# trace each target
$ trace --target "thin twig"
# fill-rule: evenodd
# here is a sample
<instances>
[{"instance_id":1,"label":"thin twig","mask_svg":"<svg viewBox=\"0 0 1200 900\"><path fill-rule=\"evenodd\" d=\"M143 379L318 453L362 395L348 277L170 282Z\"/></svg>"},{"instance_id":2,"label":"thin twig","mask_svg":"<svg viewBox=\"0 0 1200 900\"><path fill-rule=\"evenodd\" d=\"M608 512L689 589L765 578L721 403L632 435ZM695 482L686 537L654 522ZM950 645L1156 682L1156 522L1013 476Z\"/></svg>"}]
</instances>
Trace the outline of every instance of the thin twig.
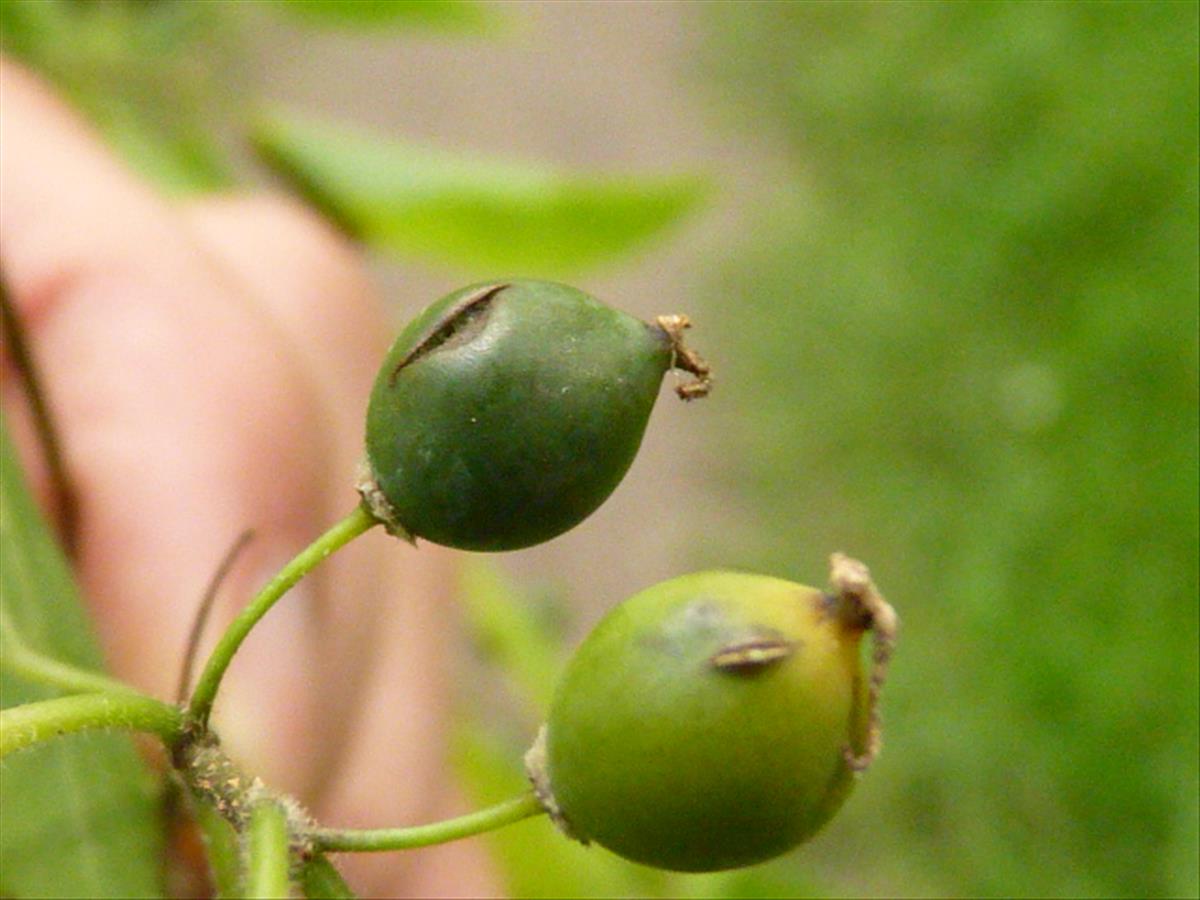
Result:
<instances>
[{"instance_id":1,"label":"thin twig","mask_svg":"<svg viewBox=\"0 0 1200 900\"><path fill-rule=\"evenodd\" d=\"M61 536L68 556L75 555L78 530L78 498L67 469L58 430L46 399L38 369L31 352L21 318L14 304L2 271L0 271L0 323L15 367L23 383L36 435L46 462L60 515Z\"/></svg>"},{"instance_id":2,"label":"thin twig","mask_svg":"<svg viewBox=\"0 0 1200 900\"><path fill-rule=\"evenodd\" d=\"M205 626L213 608L221 585L228 576L234 564L241 553L253 539L254 531L247 529L241 533L228 550L213 575L206 589L196 613L188 639L180 674L176 697L178 703L183 704L187 699L196 657Z\"/></svg>"}]
</instances>

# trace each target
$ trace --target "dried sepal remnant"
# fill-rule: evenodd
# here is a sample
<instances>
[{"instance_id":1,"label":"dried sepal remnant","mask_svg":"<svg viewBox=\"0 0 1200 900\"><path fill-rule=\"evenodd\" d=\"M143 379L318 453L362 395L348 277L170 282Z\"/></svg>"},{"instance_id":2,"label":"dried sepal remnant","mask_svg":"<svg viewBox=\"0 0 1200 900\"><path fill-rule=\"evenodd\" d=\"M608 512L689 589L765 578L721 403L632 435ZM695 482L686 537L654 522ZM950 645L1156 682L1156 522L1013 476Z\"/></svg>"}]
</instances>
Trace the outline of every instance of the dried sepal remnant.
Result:
<instances>
[{"instance_id":1,"label":"dried sepal remnant","mask_svg":"<svg viewBox=\"0 0 1200 900\"><path fill-rule=\"evenodd\" d=\"M882 748L882 726L880 710L880 696L894 649L899 626L899 619L894 609L877 590L866 565L841 553L834 553L830 559L831 570L830 581L835 593L845 607L853 610L862 617L865 627L873 633L872 669L869 682L868 705L869 724L866 747L863 753L857 755L849 745L842 750L847 764L858 773L870 766Z\"/></svg>"},{"instance_id":2,"label":"dried sepal remnant","mask_svg":"<svg viewBox=\"0 0 1200 900\"><path fill-rule=\"evenodd\" d=\"M586 845L590 842L586 838L574 832L555 798L549 779L547 767L546 738L546 727L544 723L539 729L533 743L524 755L525 771L539 802L557 828L567 837Z\"/></svg>"},{"instance_id":3,"label":"dried sepal remnant","mask_svg":"<svg viewBox=\"0 0 1200 900\"><path fill-rule=\"evenodd\" d=\"M361 497L363 504L371 515L382 524L388 533L416 547L416 538L398 521L394 510L379 486L368 463L364 460L360 463L355 486Z\"/></svg>"},{"instance_id":4,"label":"dried sepal remnant","mask_svg":"<svg viewBox=\"0 0 1200 900\"><path fill-rule=\"evenodd\" d=\"M675 389L678 396L687 401L707 396L711 389L712 383L711 368L695 351L685 345L683 338L683 332L692 325L686 314L659 315L655 320L656 325L666 334L671 344L672 354L671 367L687 372L695 376L693 380L677 385Z\"/></svg>"}]
</instances>

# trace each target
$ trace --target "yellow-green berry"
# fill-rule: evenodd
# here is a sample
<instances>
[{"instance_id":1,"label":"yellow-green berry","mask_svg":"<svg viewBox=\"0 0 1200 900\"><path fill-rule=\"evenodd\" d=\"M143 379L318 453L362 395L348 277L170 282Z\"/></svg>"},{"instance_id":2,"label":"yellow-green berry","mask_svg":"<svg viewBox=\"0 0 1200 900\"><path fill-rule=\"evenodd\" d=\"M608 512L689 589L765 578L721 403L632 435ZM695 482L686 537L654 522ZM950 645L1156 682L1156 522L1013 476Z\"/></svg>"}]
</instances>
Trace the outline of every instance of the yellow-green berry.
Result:
<instances>
[{"instance_id":1,"label":"yellow-green berry","mask_svg":"<svg viewBox=\"0 0 1200 900\"><path fill-rule=\"evenodd\" d=\"M862 673L859 648L864 631L876 624L878 605L846 590L831 594L776 578L728 571L709 571L672 579L637 594L610 612L576 651L556 692L541 743L529 756L531 775L547 807L573 837L595 842L629 859L670 870L703 871L748 865L779 855L815 834L839 808L853 786L854 774L874 751L873 696ZM888 648L895 623L892 615L886 624Z\"/></svg>"}]
</instances>

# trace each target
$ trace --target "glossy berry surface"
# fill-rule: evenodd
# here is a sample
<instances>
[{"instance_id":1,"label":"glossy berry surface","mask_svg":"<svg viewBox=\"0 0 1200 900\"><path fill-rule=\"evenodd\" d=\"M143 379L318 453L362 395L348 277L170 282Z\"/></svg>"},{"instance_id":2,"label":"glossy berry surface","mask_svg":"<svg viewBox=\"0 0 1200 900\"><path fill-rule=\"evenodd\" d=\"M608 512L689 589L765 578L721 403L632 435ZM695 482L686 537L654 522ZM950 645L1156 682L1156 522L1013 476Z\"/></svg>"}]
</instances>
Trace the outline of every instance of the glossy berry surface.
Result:
<instances>
[{"instance_id":1,"label":"glossy berry surface","mask_svg":"<svg viewBox=\"0 0 1200 900\"><path fill-rule=\"evenodd\" d=\"M667 869L701 871L749 865L783 853L814 834L838 809L854 783L844 748L862 749L869 721L859 655L865 620L819 590L775 578L715 570L672 579L637 594L608 614L574 654L553 701L545 736L545 778L567 830L633 860Z\"/></svg>"},{"instance_id":2,"label":"glossy berry surface","mask_svg":"<svg viewBox=\"0 0 1200 900\"><path fill-rule=\"evenodd\" d=\"M672 345L666 333L566 285L540 281L515 281L464 288L434 303L405 328L388 353L373 388L367 416L366 449L375 497L386 501L386 522L437 544L478 551L512 550L543 542L573 527L597 508L621 481L638 449L663 376L672 364Z\"/></svg>"}]
</instances>

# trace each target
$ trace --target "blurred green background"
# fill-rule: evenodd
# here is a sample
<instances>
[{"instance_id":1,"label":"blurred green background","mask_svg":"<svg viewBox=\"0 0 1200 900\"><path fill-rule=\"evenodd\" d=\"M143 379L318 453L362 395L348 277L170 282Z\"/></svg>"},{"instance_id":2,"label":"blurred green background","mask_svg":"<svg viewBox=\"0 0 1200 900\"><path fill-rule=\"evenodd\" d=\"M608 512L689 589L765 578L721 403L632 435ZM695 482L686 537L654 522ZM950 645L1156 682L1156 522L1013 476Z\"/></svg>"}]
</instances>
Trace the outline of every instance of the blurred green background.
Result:
<instances>
[{"instance_id":1,"label":"blurred green background","mask_svg":"<svg viewBox=\"0 0 1200 900\"><path fill-rule=\"evenodd\" d=\"M565 649L621 590L693 567L739 566L820 584L830 550L865 558L904 620L902 642L885 699L886 750L836 821L810 845L767 867L702 878L659 875L565 843L542 822L520 824L492 839L511 892L531 896L1196 896L1200 891L1200 586L1198 582L1198 303L1198 5L1194 3L1020 4L762 3L549 4L2 2L4 46L53 77L138 165L177 191L272 178L304 191L375 252L381 282L407 312L446 289L503 270L568 278L642 314L686 308L702 325L694 341L717 366L717 392L700 408L660 410L632 479L582 536L521 560L468 559L461 592L478 654L463 661L465 685L484 665L505 676L505 704L466 686L456 763L480 801L507 795ZM548 117L533 99L493 113L471 105L472 81L438 86L445 45L492 82L510 68L550 72L544 94L588 115ZM263 103L284 84L341 77L327 97L356 96L357 122L337 123ZM432 121L440 143L386 121L389 92L412 91L451 111ZM363 54L396 82L360 86L329 61ZM595 86L605 77L659 96ZM531 146L513 134L541 127ZM679 125L662 109L690 109Z\"/></svg>"}]
</instances>

